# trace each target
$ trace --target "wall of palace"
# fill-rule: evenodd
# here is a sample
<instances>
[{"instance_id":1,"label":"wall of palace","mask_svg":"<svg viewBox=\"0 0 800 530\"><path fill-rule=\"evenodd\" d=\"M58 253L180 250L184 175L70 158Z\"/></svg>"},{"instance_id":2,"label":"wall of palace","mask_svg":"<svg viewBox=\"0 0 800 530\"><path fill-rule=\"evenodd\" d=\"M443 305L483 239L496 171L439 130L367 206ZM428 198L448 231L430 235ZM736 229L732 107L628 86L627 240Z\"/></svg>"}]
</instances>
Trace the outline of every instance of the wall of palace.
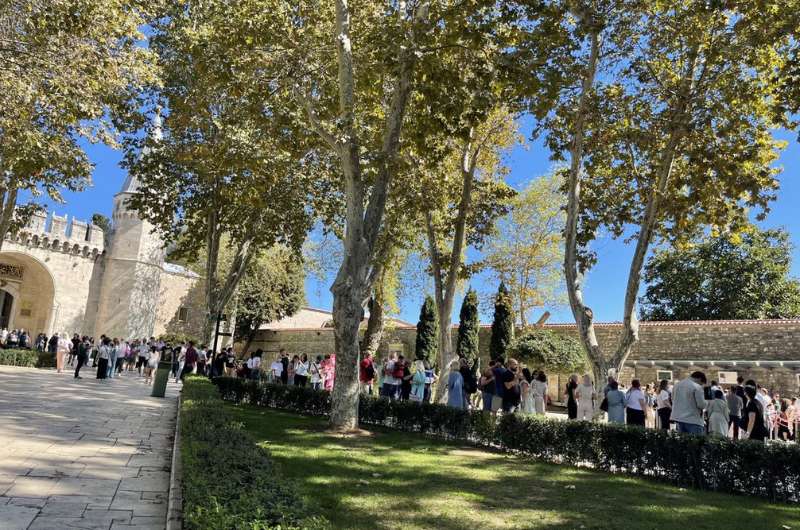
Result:
<instances>
[{"instance_id":1,"label":"wall of palace","mask_svg":"<svg viewBox=\"0 0 800 530\"><path fill-rule=\"evenodd\" d=\"M634 348L620 378L625 384L635 377L646 383L662 378L682 379L695 370L704 371L710 379L741 376L754 379L766 386L788 394L800 394L800 320L756 320L748 321L644 322L640 326L640 340ZM250 349L262 348L270 357L283 348L292 353L321 354L334 352L333 330L329 328L299 329L261 329ZM390 329L384 338L381 352L395 351L413 356L415 337L415 328L404 326ZM600 346L610 350L615 347L622 328L620 323L596 324L596 332ZM548 324L543 328L578 338L576 327L571 324ZM483 358L488 359L488 348L491 332L487 325L480 330L480 346ZM562 375L551 387L551 393L554 398L565 379ZM454 343L458 327L453 327Z\"/></svg>"}]
</instances>

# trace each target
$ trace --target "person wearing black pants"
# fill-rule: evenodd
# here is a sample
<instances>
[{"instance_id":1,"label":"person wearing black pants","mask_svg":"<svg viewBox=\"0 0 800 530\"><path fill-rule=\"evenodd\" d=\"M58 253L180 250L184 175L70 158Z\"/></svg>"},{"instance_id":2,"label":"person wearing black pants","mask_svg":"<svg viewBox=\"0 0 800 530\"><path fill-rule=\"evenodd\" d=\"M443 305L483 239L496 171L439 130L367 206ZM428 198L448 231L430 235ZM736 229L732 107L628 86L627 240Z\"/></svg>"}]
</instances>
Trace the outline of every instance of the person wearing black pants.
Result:
<instances>
[{"instance_id":1,"label":"person wearing black pants","mask_svg":"<svg viewBox=\"0 0 800 530\"><path fill-rule=\"evenodd\" d=\"M83 337L83 341L78 343L77 348L77 366L74 373L74 378L77 379L81 378L79 374L82 367L87 361L87 355L88 341L87 337Z\"/></svg>"}]
</instances>

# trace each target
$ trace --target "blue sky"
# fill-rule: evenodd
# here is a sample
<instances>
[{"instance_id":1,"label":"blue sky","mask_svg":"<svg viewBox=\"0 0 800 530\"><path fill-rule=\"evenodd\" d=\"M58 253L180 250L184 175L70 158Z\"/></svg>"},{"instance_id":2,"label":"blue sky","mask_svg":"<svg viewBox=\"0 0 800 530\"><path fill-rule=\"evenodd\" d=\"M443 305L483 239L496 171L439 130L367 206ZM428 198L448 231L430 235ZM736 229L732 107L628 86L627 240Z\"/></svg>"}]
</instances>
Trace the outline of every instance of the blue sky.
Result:
<instances>
[{"instance_id":1,"label":"blue sky","mask_svg":"<svg viewBox=\"0 0 800 530\"><path fill-rule=\"evenodd\" d=\"M598 321L619 321L622 311L624 287L632 246L614 240L598 240L594 247L598 254L598 263L590 272L585 284L585 299L594 311ZM125 179L125 172L120 167L121 153L102 145L87 145L87 151L95 166L92 187L80 193L64 193L65 204L46 203L51 211L88 221L95 212L102 213L110 217L113 197L120 189ZM797 177L800 169L800 146L794 133L780 130L775 136L789 142L779 161L784 170L780 176L781 188L777 199L772 205L772 210L761 227L782 227L788 230L795 246L793 257L793 275L800 277L800 216L797 209L800 204L800 182ZM531 179L547 173L551 166L547 152L539 142L513 149L507 156L510 170L509 183L518 189ZM307 301L310 306L329 309L332 302L327 283L308 278L306 286ZM400 318L415 323L424 293L418 291L402 301ZM490 292L497 287L489 281L487 274L482 274L472 279L471 285L480 292ZM571 322L572 317L568 307L552 308L550 322ZM487 321L491 319L491 307L482 307L482 320ZM530 132L523 127L523 133Z\"/></svg>"}]
</instances>

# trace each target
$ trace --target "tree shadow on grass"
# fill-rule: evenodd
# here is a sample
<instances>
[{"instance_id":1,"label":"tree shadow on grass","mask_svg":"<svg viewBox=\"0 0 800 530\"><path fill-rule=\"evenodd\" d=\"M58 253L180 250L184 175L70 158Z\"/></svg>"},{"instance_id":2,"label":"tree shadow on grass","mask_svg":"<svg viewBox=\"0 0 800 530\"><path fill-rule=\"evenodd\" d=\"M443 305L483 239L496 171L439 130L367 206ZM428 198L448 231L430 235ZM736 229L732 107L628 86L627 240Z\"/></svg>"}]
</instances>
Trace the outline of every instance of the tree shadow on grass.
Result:
<instances>
[{"instance_id":1,"label":"tree shadow on grass","mask_svg":"<svg viewBox=\"0 0 800 530\"><path fill-rule=\"evenodd\" d=\"M694 490L686 490L648 480L532 461L516 456L439 441L418 435L378 429L372 438L339 439L322 430L326 420L249 407L230 407L253 435L272 454L281 472L295 481L311 507L326 516L336 528L439 528L443 529L560 528L684 528L689 521L693 528L763 528L800 527L800 507L770 504L762 500Z\"/></svg>"}]
</instances>

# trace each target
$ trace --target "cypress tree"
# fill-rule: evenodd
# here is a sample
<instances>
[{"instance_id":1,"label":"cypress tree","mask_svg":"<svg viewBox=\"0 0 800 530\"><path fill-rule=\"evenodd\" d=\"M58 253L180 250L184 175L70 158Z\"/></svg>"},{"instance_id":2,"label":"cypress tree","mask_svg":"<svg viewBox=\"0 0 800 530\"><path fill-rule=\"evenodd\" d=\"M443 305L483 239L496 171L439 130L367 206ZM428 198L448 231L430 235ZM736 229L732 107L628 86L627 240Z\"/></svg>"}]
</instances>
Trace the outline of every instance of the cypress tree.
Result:
<instances>
[{"instance_id":1,"label":"cypress tree","mask_svg":"<svg viewBox=\"0 0 800 530\"><path fill-rule=\"evenodd\" d=\"M460 316L458 332L457 353L459 356L464 357L472 364L479 355L479 331L478 308L478 299L477 294L474 290L470 288L465 295L460 311Z\"/></svg>"},{"instance_id":2,"label":"cypress tree","mask_svg":"<svg viewBox=\"0 0 800 530\"><path fill-rule=\"evenodd\" d=\"M514 338L514 317L511 298L508 290L502 281L498 290L495 302L494 318L492 324L491 330L490 353L491 359L496 359L501 356L505 358L507 350Z\"/></svg>"},{"instance_id":3,"label":"cypress tree","mask_svg":"<svg viewBox=\"0 0 800 530\"><path fill-rule=\"evenodd\" d=\"M438 329L436 309L432 296L426 296L425 300L421 308L419 320L417 327L415 351L417 359L424 360L435 359L438 348Z\"/></svg>"}]
</instances>

